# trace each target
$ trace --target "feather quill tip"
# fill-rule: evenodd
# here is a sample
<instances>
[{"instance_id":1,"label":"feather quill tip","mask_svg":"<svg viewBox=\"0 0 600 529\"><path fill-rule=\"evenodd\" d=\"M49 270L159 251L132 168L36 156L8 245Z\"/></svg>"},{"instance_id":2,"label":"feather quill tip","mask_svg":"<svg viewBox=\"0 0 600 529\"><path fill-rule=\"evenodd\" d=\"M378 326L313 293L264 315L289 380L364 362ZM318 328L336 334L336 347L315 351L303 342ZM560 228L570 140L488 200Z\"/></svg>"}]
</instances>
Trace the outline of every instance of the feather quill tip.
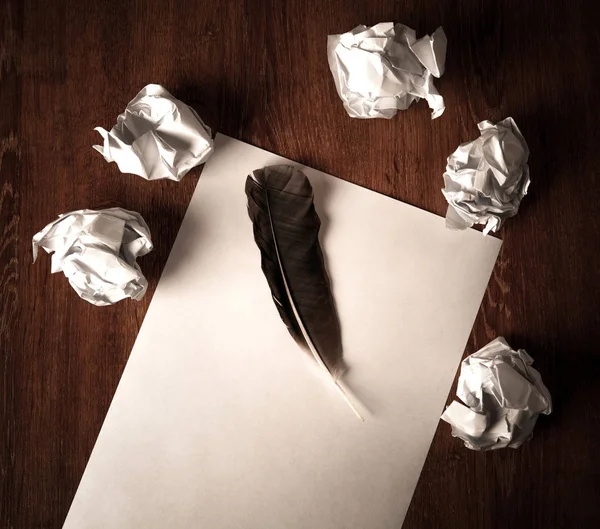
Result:
<instances>
[{"instance_id":1,"label":"feather quill tip","mask_svg":"<svg viewBox=\"0 0 600 529\"><path fill-rule=\"evenodd\" d=\"M336 387L340 393L342 397L357 417L361 422L365 422L365 420L352 401L342 387L337 381L333 381Z\"/></svg>"}]
</instances>

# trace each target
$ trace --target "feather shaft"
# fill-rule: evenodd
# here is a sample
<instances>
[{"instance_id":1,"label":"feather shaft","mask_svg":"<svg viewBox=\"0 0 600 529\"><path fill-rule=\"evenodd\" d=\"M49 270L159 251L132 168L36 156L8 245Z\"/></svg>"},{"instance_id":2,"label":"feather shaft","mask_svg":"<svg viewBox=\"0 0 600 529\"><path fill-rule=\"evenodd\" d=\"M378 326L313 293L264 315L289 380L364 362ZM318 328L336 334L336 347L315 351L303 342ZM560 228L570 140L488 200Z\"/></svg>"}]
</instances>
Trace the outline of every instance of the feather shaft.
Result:
<instances>
[{"instance_id":1,"label":"feather shaft","mask_svg":"<svg viewBox=\"0 0 600 529\"><path fill-rule=\"evenodd\" d=\"M280 317L299 346L311 355L345 401L359 419L365 421L339 381L338 374L343 367L341 331L318 238L320 220L314 207L312 186L304 173L295 167L282 165L266 167L248 176L246 183L246 192L248 199L248 212L253 224L255 241L260 250L262 268Z\"/></svg>"}]
</instances>

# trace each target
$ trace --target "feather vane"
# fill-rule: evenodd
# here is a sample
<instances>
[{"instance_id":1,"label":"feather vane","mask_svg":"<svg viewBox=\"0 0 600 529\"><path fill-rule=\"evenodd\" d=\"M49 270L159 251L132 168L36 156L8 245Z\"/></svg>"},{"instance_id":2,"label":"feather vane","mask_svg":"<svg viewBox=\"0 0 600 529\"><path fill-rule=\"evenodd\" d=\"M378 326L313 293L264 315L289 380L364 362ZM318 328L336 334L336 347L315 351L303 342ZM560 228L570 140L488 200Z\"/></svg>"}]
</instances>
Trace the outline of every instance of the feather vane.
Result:
<instances>
[{"instance_id":1,"label":"feather vane","mask_svg":"<svg viewBox=\"0 0 600 529\"><path fill-rule=\"evenodd\" d=\"M276 165L254 171L247 179L245 189L248 200L248 212L253 223L254 237L261 254L261 264L279 314L291 335L300 347L308 352L327 375L343 398L360 420L364 420L340 384L339 376L343 370L343 358L340 325L318 237L320 225L320 220L314 207L312 186L302 171L292 165Z\"/></svg>"}]
</instances>

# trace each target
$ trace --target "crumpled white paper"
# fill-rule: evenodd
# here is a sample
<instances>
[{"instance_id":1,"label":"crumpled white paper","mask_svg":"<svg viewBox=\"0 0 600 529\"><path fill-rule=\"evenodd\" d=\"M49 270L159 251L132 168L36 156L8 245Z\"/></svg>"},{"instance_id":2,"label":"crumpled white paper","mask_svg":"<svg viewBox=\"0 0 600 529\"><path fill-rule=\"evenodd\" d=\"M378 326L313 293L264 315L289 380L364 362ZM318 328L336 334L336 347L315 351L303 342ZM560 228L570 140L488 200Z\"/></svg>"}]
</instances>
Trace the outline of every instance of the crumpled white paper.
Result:
<instances>
[{"instance_id":1,"label":"crumpled white paper","mask_svg":"<svg viewBox=\"0 0 600 529\"><path fill-rule=\"evenodd\" d=\"M482 136L471 142L461 144L449 158L444 176L445 187L442 191L449 205L446 217L446 226L451 229L463 230L477 224L486 224L484 234L497 231L506 219L517 214L522 198L527 192L530 182L529 167L527 163L529 156L529 150L525 140L513 119L509 117L499 122L495 125L489 121L483 121L478 124Z\"/></svg>"},{"instance_id":2,"label":"crumpled white paper","mask_svg":"<svg viewBox=\"0 0 600 529\"><path fill-rule=\"evenodd\" d=\"M41 247L49 253L53 252L51 272L55 273L62 270L72 286L81 298L97 306L109 305L127 297L139 300L144 296L147 286L147 281L135 259L150 252L153 248L148 227L142 217L137 213L118 208L110 208L96 211L84 209L63 214L33 237L33 262L37 259L38 247Z\"/></svg>"},{"instance_id":3,"label":"crumpled white paper","mask_svg":"<svg viewBox=\"0 0 600 529\"><path fill-rule=\"evenodd\" d=\"M532 437L532 432L539 414L550 414L552 410L551 396L544 384L538 371L531 366L533 359L522 349L515 351L508 344L504 338L499 337L463 361L456 394L466 406L454 400L440 418L452 425L452 435L463 440L466 447L476 450L486 450L507 447L516 448Z\"/></svg>"},{"instance_id":4,"label":"crumpled white paper","mask_svg":"<svg viewBox=\"0 0 600 529\"><path fill-rule=\"evenodd\" d=\"M213 143L210 130L192 108L175 98L163 86L151 84L144 87L127 106L124 112L118 116L117 123L110 132L100 127L95 128L104 138L104 146L94 145L94 149L101 153L108 162L116 162L121 172L137 174L148 180L153 180L166 178L178 181L192 168L205 162L213 151Z\"/></svg>"},{"instance_id":5,"label":"crumpled white paper","mask_svg":"<svg viewBox=\"0 0 600 529\"><path fill-rule=\"evenodd\" d=\"M415 31L401 24L381 23L369 28L361 24L348 33L328 36L328 60L338 93L350 117L365 118L392 118L399 109L407 109L413 101L425 98L433 111L432 119L440 116L445 108L443 99L433 84L433 77L440 77L444 72L447 42L444 30L440 26L431 36L427 35L417 41Z\"/></svg>"}]
</instances>

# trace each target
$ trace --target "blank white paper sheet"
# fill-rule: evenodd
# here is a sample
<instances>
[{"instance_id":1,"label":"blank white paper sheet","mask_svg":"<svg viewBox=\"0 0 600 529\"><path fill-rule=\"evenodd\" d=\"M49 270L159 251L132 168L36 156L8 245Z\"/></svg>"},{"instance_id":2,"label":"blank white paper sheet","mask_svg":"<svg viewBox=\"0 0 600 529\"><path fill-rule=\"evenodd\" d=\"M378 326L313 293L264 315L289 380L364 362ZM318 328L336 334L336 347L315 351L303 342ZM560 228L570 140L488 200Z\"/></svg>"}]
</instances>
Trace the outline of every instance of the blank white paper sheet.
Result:
<instances>
[{"instance_id":1,"label":"blank white paper sheet","mask_svg":"<svg viewBox=\"0 0 600 529\"><path fill-rule=\"evenodd\" d=\"M64 525L65 529L399 529L404 518L502 242L472 230L447 232L445 219L312 169L304 168L314 188L316 209L322 219L321 240L341 323L347 373L343 380L367 419L362 424L307 355L298 348L279 317L262 270L246 206L245 179L250 172L267 165L293 162L223 135L217 135L214 154L206 164Z\"/></svg>"}]
</instances>

